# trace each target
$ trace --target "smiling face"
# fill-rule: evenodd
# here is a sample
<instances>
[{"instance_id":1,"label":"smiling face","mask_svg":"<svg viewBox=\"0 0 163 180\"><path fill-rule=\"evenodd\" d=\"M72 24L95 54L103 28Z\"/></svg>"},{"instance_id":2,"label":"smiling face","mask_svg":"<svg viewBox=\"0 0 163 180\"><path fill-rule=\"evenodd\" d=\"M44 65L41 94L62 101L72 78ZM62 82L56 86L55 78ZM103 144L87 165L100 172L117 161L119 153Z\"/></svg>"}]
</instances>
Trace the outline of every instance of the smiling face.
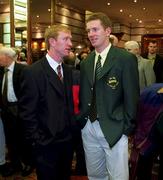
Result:
<instances>
[{"instance_id":1,"label":"smiling face","mask_svg":"<svg viewBox=\"0 0 163 180\"><path fill-rule=\"evenodd\" d=\"M108 26L108 28L104 28L101 23L101 21L97 19L98 20L94 20L87 22L86 27L87 32L88 36L89 39L92 45L99 53L103 51L108 45L109 43L109 39L108 37L110 36L111 30Z\"/></svg>"}]
</instances>

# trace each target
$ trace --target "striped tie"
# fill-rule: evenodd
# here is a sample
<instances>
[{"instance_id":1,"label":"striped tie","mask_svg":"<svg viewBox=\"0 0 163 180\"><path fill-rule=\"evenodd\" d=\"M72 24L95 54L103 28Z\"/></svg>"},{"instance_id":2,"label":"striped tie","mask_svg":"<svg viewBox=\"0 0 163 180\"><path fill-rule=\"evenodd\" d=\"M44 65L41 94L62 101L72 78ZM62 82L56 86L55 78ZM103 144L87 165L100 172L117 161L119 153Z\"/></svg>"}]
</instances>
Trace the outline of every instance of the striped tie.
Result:
<instances>
[{"instance_id":1,"label":"striped tie","mask_svg":"<svg viewBox=\"0 0 163 180\"><path fill-rule=\"evenodd\" d=\"M96 81L99 80L100 75L101 71L101 57L99 54L98 59L96 64L95 73L95 79L93 87L92 97L90 109L89 114L90 121L93 122L97 119L97 114L96 99L96 90L95 92Z\"/></svg>"},{"instance_id":2,"label":"striped tie","mask_svg":"<svg viewBox=\"0 0 163 180\"><path fill-rule=\"evenodd\" d=\"M101 67L102 69L101 64L101 56L99 54L98 59L96 64L95 75L95 80L99 80L99 79L101 72Z\"/></svg>"}]
</instances>

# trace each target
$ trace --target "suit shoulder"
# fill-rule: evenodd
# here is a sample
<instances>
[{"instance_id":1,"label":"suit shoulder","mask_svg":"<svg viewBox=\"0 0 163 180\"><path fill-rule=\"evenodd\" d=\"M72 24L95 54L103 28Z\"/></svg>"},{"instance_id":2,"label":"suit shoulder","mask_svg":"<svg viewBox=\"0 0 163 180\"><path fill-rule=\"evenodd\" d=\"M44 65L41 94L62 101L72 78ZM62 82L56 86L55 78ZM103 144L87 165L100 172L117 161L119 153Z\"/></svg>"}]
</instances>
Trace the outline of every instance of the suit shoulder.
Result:
<instances>
[{"instance_id":1,"label":"suit shoulder","mask_svg":"<svg viewBox=\"0 0 163 180\"><path fill-rule=\"evenodd\" d=\"M118 59L124 63L130 62L133 61L137 63L137 57L133 54L129 52L122 48L114 47L114 54L116 55Z\"/></svg>"}]
</instances>

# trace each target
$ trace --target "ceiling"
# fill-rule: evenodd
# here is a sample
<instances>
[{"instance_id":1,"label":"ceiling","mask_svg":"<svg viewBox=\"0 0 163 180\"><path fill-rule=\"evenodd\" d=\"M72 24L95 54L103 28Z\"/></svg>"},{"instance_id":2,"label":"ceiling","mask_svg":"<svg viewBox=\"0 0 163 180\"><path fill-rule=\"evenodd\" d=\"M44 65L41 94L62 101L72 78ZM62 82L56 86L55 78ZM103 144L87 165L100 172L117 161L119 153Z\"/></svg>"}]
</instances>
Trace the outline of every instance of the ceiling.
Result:
<instances>
[{"instance_id":1,"label":"ceiling","mask_svg":"<svg viewBox=\"0 0 163 180\"><path fill-rule=\"evenodd\" d=\"M91 1L85 0L53 0L58 3L72 7L77 7L77 8L91 11L96 12L101 12L99 11L106 13L110 17L112 21L123 22L131 23L134 24L136 23L141 24L145 26L151 26L153 27L158 26L162 26L163 28L163 0L153 0L155 1L147 0L137 0L136 4L133 0L95 0ZM31 6L31 13L32 21L34 22L38 21L37 15L40 15L39 22L50 24L50 12L48 12L48 8L50 8L50 4L51 0L30 0ZM3 8L8 4L9 4L9 0L0 0L0 12L1 14ZM1 16L0 18L0 23L3 20ZM110 4L110 6L107 5L108 1ZM124 12L120 12L120 9L124 10L122 11ZM145 10L142 9L145 8ZM141 20L142 22L139 21Z\"/></svg>"},{"instance_id":2,"label":"ceiling","mask_svg":"<svg viewBox=\"0 0 163 180\"><path fill-rule=\"evenodd\" d=\"M124 22L133 23L131 24L137 23L150 26L163 26L163 0L153 0L155 1L147 0L138 0L135 2L133 2L137 0L96 0L91 1L85 0L56 0L56 2L61 4L70 6L71 7L76 7L80 9L83 9L95 12L102 12L106 13L110 17L112 21ZM33 18L38 14L40 15L40 21L42 16L43 20L45 18L44 13L47 12L47 9L50 8L50 0L43 1L37 0L32 0L31 5L32 12ZM110 4L110 6L107 5L108 1ZM120 9L124 10L122 11L124 12L120 12ZM50 18L50 13L49 16Z\"/></svg>"}]
</instances>

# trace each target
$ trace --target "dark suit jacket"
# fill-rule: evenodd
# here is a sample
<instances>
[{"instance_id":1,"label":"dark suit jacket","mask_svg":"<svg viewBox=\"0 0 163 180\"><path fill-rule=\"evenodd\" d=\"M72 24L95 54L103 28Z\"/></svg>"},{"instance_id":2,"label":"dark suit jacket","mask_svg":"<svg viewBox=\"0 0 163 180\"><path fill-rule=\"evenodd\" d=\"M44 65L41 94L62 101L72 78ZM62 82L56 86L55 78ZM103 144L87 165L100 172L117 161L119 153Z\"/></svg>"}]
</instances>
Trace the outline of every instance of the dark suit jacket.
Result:
<instances>
[{"instance_id":1,"label":"dark suit jacket","mask_svg":"<svg viewBox=\"0 0 163 180\"><path fill-rule=\"evenodd\" d=\"M135 56L122 49L120 49L112 46L107 56L106 60L102 69L101 77L96 83L96 102L100 125L105 136L107 140L111 147L118 141L123 134L128 135L133 129L136 116L136 112L138 99L139 95L139 82L138 73L137 60ZM93 51L88 57L81 65L81 88L80 95L81 111L80 120L84 127L87 120L87 116L89 115L89 110L92 96L94 67L95 52Z\"/></svg>"},{"instance_id":2,"label":"dark suit jacket","mask_svg":"<svg viewBox=\"0 0 163 180\"><path fill-rule=\"evenodd\" d=\"M46 145L52 142L64 141L71 138L70 126L71 122L70 122L73 112L72 89L72 72L70 68L63 64L64 84L60 81L58 76L50 66L45 56L44 58L24 69L21 79L22 83L20 101L20 106L19 113L20 111L20 116L23 121L25 132L26 139L30 141L34 145L40 144L42 145Z\"/></svg>"},{"instance_id":3,"label":"dark suit jacket","mask_svg":"<svg viewBox=\"0 0 163 180\"><path fill-rule=\"evenodd\" d=\"M161 55L156 54L156 58L154 64L153 69L155 73L156 79L156 83L163 83L163 57L159 56ZM143 57L147 59L148 59L148 54L144 54Z\"/></svg>"},{"instance_id":4,"label":"dark suit jacket","mask_svg":"<svg viewBox=\"0 0 163 180\"><path fill-rule=\"evenodd\" d=\"M20 73L21 75L22 70L25 66L25 65L15 62L15 64L13 74L13 86L15 94L17 98L18 99L19 99L20 85L21 84L20 79ZM4 69L2 66L0 69L0 87L2 93L2 83L4 74ZM2 94L1 92L0 95L0 99L2 99ZM2 108L2 103L0 103L0 104Z\"/></svg>"}]
</instances>

